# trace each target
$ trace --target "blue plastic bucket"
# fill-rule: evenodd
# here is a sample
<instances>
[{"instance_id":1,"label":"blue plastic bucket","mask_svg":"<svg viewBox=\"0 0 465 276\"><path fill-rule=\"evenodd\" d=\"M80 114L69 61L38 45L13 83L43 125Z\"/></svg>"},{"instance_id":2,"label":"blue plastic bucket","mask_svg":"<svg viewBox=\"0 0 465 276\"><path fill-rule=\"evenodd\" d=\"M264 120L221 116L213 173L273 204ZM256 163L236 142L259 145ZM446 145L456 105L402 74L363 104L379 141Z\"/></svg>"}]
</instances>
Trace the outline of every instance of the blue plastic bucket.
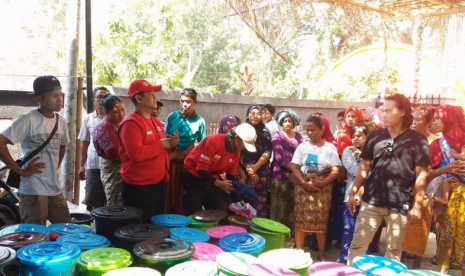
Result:
<instances>
[{"instance_id":1,"label":"blue plastic bucket","mask_svg":"<svg viewBox=\"0 0 465 276\"><path fill-rule=\"evenodd\" d=\"M197 242L207 242L210 240L210 236L205 232L201 230L193 228L181 227L177 227L179 228L172 228L170 231L170 235L172 238L184 240L192 243Z\"/></svg>"},{"instance_id":2,"label":"blue plastic bucket","mask_svg":"<svg viewBox=\"0 0 465 276\"><path fill-rule=\"evenodd\" d=\"M163 214L159 215L156 215L151 218L151 222L156 225L164 226L170 228L180 227L184 227L188 226L191 222L190 218L188 217L176 214Z\"/></svg>"},{"instance_id":3,"label":"blue plastic bucket","mask_svg":"<svg viewBox=\"0 0 465 276\"><path fill-rule=\"evenodd\" d=\"M67 276L71 276L75 275L75 268L77 259L81 256L81 251L78 245L62 242L47 242L45 243L41 243L29 245L22 248L17 252L20 263L20 276L49 276L54 275Z\"/></svg>"},{"instance_id":4,"label":"blue plastic bucket","mask_svg":"<svg viewBox=\"0 0 465 276\"><path fill-rule=\"evenodd\" d=\"M57 223L49 226L47 227L49 228L51 232L50 237L51 235L51 240L55 240L59 237L64 235L75 234L94 234L94 233L93 229L86 226L77 224L69 223Z\"/></svg>"},{"instance_id":5,"label":"blue plastic bucket","mask_svg":"<svg viewBox=\"0 0 465 276\"><path fill-rule=\"evenodd\" d=\"M0 231L0 235L3 235L18 232L37 232L44 233L48 235L50 235L50 229L42 225L38 224L15 224L17 225L12 225L5 228Z\"/></svg>"},{"instance_id":6,"label":"blue plastic bucket","mask_svg":"<svg viewBox=\"0 0 465 276\"><path fill-rule=\"evenodd\" d=\"M264 249L266 245L266 242L264 238L256 234L250 233L236 233L227 235L220 239L219 245L224 251L229 252L239 252L249 254L253 256L258 257Z\"/></svg>"},{"instance_id":7,"label":"blue plastic bucket","mask_svg":"<svg viewBox=\"0 0 465 276\"><path fill-rule=\"evenodd\" d=\"M69 234L71 235L66 235L62 236L57 239L58 242L65 242L74 244L78 245L83 252L89 250L97 248L109 247L111 245L108 239L103 236L94 234Z\"/></svg>"},{"instance_id":8,"label":"blue plastic bucket","mask_svg":"<svg viewBox=\"0 0 465 276\"><path fill-rule=\"evenodd\" d=\"M397 275L409 269L403 264L386 257L377 256L371 255L361 255L354 258L353 262L353 266L358 269L365 273L366 275L371 276L388 276Z\"/></svg>"}]
</instances>

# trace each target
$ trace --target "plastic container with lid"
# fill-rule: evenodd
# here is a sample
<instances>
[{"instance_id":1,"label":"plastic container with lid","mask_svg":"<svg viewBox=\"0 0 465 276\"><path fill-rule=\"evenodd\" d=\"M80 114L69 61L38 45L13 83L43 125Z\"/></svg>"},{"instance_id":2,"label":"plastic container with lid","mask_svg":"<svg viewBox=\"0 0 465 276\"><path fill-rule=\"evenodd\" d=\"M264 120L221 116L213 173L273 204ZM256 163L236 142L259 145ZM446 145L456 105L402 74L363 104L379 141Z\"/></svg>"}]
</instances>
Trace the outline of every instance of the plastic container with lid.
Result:
<instances>
[{"instance_id":1,"label":"plastic container with lid","mask_svg":"<svg viewBox=\"0 0 465 276\"><path fill-rule=\"evenodd\" d=\"M161 274L157 271L153 269L140 267L131 267L127 268L123 268L112 270L102 275L104 276L161 276Z\"/></svg>"},{"instance_id":2,"label":"plastic container with lid","mask_svg":"<svg viewBox=\"0 0 465 276\"><path fill-rule=\"evenodd\" d=\"M230 234L239 233L245 233L248 231L242 227L227 225L223 226L219 226L212 228L207 231L207 233L210 237L210 243L217 245L219 245L219 240L225 236Z\"/></svg>"},{"instance_id":3,"label":"plastic container with lid","mask_svg":"<svg viewBox=\"0 0 465 276\"><path fill-rule=\"evenodd\" d=\"M50 237L52 241L57 239L59 237L64 235L75 234L94 234L94 232L92 228L86 227L87 226L71 223L55 223L57 224L52 224L47 227L51 230Z\"/></svg>"},{"instance_id":4,"label":"plastic container with lid","mask_svg":"<svg viewBox=\"0 0 465 276\"><path fill-rule=\"evenodd\" d=\"M349 266L340 263L332 262L320 262L318 263L314 263L310 268L308 272L308 276L317 276L321 275L334 276L345 275L358 276L362 276L366 275L359 270Z\"/></svg>"},{"instance_id":5,"label":"plastic container with lid","mask_svg":"<svg viewBox=\"0 0 465 276\"><path fill-rule=\"evenodd\" d=\"M107 238L103 236L94 234L72 234L68 235L65 235L58 238L57 241L62 242L66 242L78 245L80 248L82 252L93 249L105 247L109 247L111 245Z\"/></svg>"},{"instance_id":6,"label":"plastic container with lid","mask_svg":"<svg viewBox=\"0 0 465 276\"><path fill-rule=\"evenodd\" d=\"M50 237L47 234L39 232L14 232L16 233L11 233L0 236L0 246L3 246L11 248L15 250L18 250L23 247L28 245L42 242L46 242L50 241Z\"/></svg>"},{"instance_id":7,"label":"plastic container with lid","mask_svg":"<svg viewBox=\"0 0 465 276\"><path fill-rule=\"evenodd\" d=\"M272 250L284 248L286 241L290 238L290 234L291 230L285 225L275 221L269 219L261 218L253 218L250 224L251 232L259 235L265 238L267 245L263 252L266 252Z\"/></svg>"},{"instance_id":8,"label":"plastic container with lid","mask_svg":"<svg viewBox=\"0 0 465 276\"><path fill-rule=\"evenodd\" d=\"M206 231L211 228L217 226L219 221L207 222L203 222L193 219L192 215L188 216L188 217L191 221L191 224L190 222L189 227L197 229L204 231Z\"/></svg>"},{"instance_id":9,"label":"plastic container with lid","mask_svg":"<svg viewBox=\"0 0 465 276\"><path fill-rule=\"evenodd\" d=\"M304 276L308 276L308 272L309 268L313 263L309 253L305 253L303 250L289 249L277 249L279 250L274 250L261 254L258 258L258 263L265 265L274 265L292 270L300 275Z\"/></svg>"},{"instance_id":10,"label":"plastic container with lid","mask_svg":"<svg viewBox=\"0 0 465 276\"><path fill-rule=\"evenodd\" d=\"M449 276L446 274L444 274L437 272L426 270L409 270L401 273L398 275L407 276Z\"/></svg>"},{"instance_id":11,"label":"plastic container with lid","mask_svg":"<svg viewBox=\"0 0 465 276\"><path fill-rule=\"evenodd\" d=\"M209 243L199 242L195 242L197 243L193 243L195 250L194 254L192 256L192 260L194 260L216 262L216 259L219 254L224 252L220 247Z\"/></svg>"},{"instance_id":12,"label":"plastic container with lid","mask_svg":"<svg viewBox=\"0 0 465 276\"><path fill-rule=\"evenodd\" d=\"M174 266L168 269L164 276L214 276L218 275L218 269L214 263L201 261L188 261Z\"/></svg>"},{"instance_id":13,"label":"plastic container with lid","mask_svg":"<svg viewBox=\"0 0 465 276\"><path fill-rule=\"evenodd\" d=\"M362 255L354 258L353 262L353 266L363 272L367 275L378 276L388 276L397 275L409 269L403 264L399 262L386 257L377 256L371 255Z\"/></svg>"},{"instance_id":14,"label":"plastic container with lid","mask_svg":"<svg viewBox=\"0 0 465 276\"><path fill-rule=\"evenodd\" d=\"M251 233L236 233L234 234L227 235L220 239L219 245L224 251L229 252L239 252L249 254L258 257L262 252L266 245L266 242L264 238L258 235Z\"/></svg>"},{"instance_id":15,"label":"plastic container with lid","mask_svg":"<svg viewBox=\"0 0 465 276\"><path fill-rule=\"evenodd\" d=\"M81 276L100 276L104 274L109 271L121 268L129 267L132 263L133 259L131 253L123 249L107 247L108 248L99 248L86 251L82 253L80 258L77 260L78 274Z\"/></svg>"},{"instance_id":16,"label":"plastic container with lid","mask_svg":"<svg viewBox=\"0 0 465 276\"><path fill-rule=\"evenodd\" d=\"M3 273L3 275L10 275L10 265L16 260L17 256L17 254L15 250L11 248L7 247L1 247L0 245L0 273Z\"/></svg>"},{"instance_id":17,"label":"plastic container with lid","mask_svg":"<svg viewBox=\"0 0 465 276\"><path fill-rule=\"evenodd\" d=\"M205 210L199 211L192 215L193 219L198 221L205 222L210 222L219 221L224 219L227 218L227 213L221 210L209 209Z\"/></svg>"},{"instance_id":18,"label":"plastic container with lid","mask_svg":"<svg viewBox=\"0 0 465 276\"><path fill-rule=\"evenodd\" d=\"M48 276L52 275L69 276L75 275L75 268L77 259L81 256L81 250L77 245L63 242L46 242L29 245L22 248L17 252L20 263L20 275Z\"/></svg>"},{"instance_id":19,"label":"plastic container with lid","mask_svg":"<svg viewBox=\"0 0 465 276\"><path fill-rule=\"evenodd\" d=\"M297 273L291 270L284 268L272 265L254 264L252 264L247 266L247 272L249 276L300 276ZM322 275L326 275L324 274L319 274Z\"/></svg>"},{"instance_id":20,"label":"plastic container with lid","mask_svg":"<svg viewBox=\"0 0 465 276\"><path fill-rule=\"evenodd\" d=\"M94 219L90 214L80 213L72 213L70 214L71 218L71 222L75 224L78 224L89 225L89 227L94 220Z\"/></svg>"},{"instance_id":21,"label":"plastic container with lid","mask_svg":"<svg viewBox=\"0 0 465 276\"><path fill-rule=\"evenodd\" d=\"M140 242L146 240L153 238L164 238L169 237L170 233L170 229L166 227L152 224L133 224L131 225L124 226L115 230L114 236L116 237L118 241L115 245L128 251L132 253L135 245Z\"/></svg>"},{"instance_id":22,"label":"plastic container with lid","mask_svg":"<svg viewBox=\"0 0 465 276\"><path fill-rule=\"evenodd\" d=\"M152 217L150 222L156 225L164 226L170 228L180 227L184 227L188 226L191 222L190 218L187 217L182 215L174 214L160 214L162 215L157 215Z\"/></svg>"},{"instance_id":23,"label":"plastic container with lid","mask_svg":"<svg viewBox=\"0 0 465 276\"><path fill-rule=\"evenodd\" d=\"M17 225L12 225L5 228L0 231L0 235L3 235L16 232L39 232L44 233L48 235L50 235L50 229L42 225L38 224L15 224Z\"/></svg>"},{"instance_id":24,"label":"plastic container with lid","mask_svg":"<svg viewBox=\"0 0 465 276\"><path fill-rule=\"evenodd\" d=\"M155 239L150 239L139 243L135 245L134 250L136 265L144 267L148 267L156 270L163 274L171 267L177 264L190 261L195 249L192 244L183 240L168 238L157 238Z\"/></svg>"},{"instance_id":25,"label":"plastic container with lid","mask_svg":"<svg viewBox=\"0 0 465 276\"><path fill-rule=\"evenodd\" d=\"M243 216L235 215L228 217L229 223L230 225L242 227L246 229L248 233L249 231L250 233L250 227L247 222L247 218Z\"/></svg>"},{"instance_id":26,"label":"plastic container with lid","mask_svg":"<svg viewBox=\"0 0 465 276\"><path fill-rule=\"evenodd\" d=\"M123 226L134 224L141 223L141 217L143 213L141 209L125 206L107 206L93 209L91 213L95 220L95 227L96 233L105 237L113 244L117 244L117 240L114 235L115 230Z\"/></svg>"},{"instance_id":27,"label":"plastic container with lid","mask_svg":"<svg viewBox=\"0 0 465 276\"><path fill-rule=\"evenodd\" d=\"M220 275L236 276L248 276L247 269L248 265L257 263L258 259L251 255L243 253L235 252L225 252L217 255L217 263L220 270Z\"/></svg>"},{"instance_id":28,"label":"plastic container with lid","mask_svg":"<svg viewBox=\"0 0 465 276\"><path fill-rule=\"evenodd\" d=\"M176 228L172 228L170 234L172 238L184 240L192 243L197 242L207 242L210 240L210 236L205 232L201 230L192 228L184 227L180 227Z\"/></svg>"}]
</instances>

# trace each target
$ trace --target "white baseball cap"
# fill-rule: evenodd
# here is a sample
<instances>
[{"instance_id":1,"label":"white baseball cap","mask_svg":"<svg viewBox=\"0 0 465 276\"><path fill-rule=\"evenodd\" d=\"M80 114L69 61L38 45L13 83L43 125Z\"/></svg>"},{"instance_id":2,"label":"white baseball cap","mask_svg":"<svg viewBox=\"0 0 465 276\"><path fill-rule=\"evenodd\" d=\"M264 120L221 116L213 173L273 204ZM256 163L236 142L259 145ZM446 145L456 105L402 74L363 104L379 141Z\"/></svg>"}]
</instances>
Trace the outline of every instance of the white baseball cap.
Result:
<instances>
[{"instance_id":1,"label":"white baseball cap","mask_svg":"<svg viewBox=\"0 0 465 276\"><path fill-rule=\"evenodd\" d=\"M247 151L252 152L256 152L255 142L257 138L256 132L254 127L251 125L247 123L243 123L236 127L235 130L236 134L243 140Z\"/></svg>"}]
</instances>

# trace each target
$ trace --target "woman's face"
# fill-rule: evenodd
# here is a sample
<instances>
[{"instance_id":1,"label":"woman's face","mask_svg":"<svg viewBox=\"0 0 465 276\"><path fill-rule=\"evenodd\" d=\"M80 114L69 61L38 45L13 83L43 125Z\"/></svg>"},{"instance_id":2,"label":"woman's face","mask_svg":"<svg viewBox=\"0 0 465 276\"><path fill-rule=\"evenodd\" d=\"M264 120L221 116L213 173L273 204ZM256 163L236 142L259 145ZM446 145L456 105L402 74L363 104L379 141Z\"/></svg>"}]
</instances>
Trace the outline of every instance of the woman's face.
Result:
<instances>
[{"instance_id":1,"label":"woman's face","mask_svg":"<svg viewBox=\"0 0 465 276\"><path fill-rule=\"evenodd\" d=\"M291 116L287 116L289 117L284 118L282 125L282 127L283 131L288 132L292 131L294 127L294 122Z\"/></svg>"},{"instance_id":2,"label":"woman's face","mask_svg":"<svg viewBox=\"0 0 465 276\"><path fill-rule=\"evenodd\" d=\"M309 138L311 142L317 142L321 140L321 137L323 133L324 127L322 126L321 128L316 125L315 123L311 122L310 123L306 123L305 128L306 133Z\"/></svg>"},{"instance_id":3,"label":"woman's face","mask_svg":"<svg viewBox=\"0 0 465 276\"><path fill-rule=\"evenodd\" d=\"M250 111L249 116L249 120L251 125L257 125L261 122L262 118L261 112L259 108L254 108Z\"/></svg>"},{"instance_id":4,"label":"woman's face","mask_svg":"<svg viewBox=\"0 0 465 276\"><path fill-rule=\"evenodd\" d=\"M349 127L353 127L356 123L357 125L357 117L355 111L351 110L347 113L346 120L346 122Z\"/></svg>"},{"instance_id":5,"label":"woman's face","mask_svg":"<svg viewBox=\"0 0 465 276\"><path fill-rule=\"evenodd\" d=\"M267 109L263 109L262 114L262 116L264 120L266 123L271 121L273 118L273 114L271 114L271 112Z\"/></svg>"},{"instance_id":6,"label":"woman's face","mask_svg":"<svg viewBox=\"0 0 465 276\"><path fill-rule=\"evenodd\" d=\"M425 111L421 110L416 110L413 114L413 122L411 126L411 129L415 130L421 133L427 133L431 123L431 122L428 123L427 119L426 121Z\"/></svg>"},{"instance_id":7,"label":"woman's face","mask_svg":"<svg viewBox=\"0 0 465 276\"><path fill-rule=\"evenodd\" d=\"M126 112L123 102L116 102L113 107L113 108L107 115L107 120L111 123L115 125L119 125L123 120L125 118Z\"/></svg>"},{"instance_id":8,"label":"woman's face","mask_svg":"<svg viewBox=\"0 0 465 276\"><path fill-rule=\"evenodd\" d=\"M367 112L364 116L364 122L368 127L370 131L373 131L378 129L378 128L374 122L373 121L371 117Z\"/></svg>"},{"instance_id":9,"label":"woman's face","mask_svg":"<svg viewBox=\"0 0 465 276\"><path fill-rule=\"evenodd\" d=\"M232 125L226 130L226 134L229 134L233 128L237 126L237 125L234 124Z\"/></svg>"},{"instance_id":10,"label":"woman's face","mask_svg":"<svg viewBox=\"0 0 465 276\"><path fill-rule=\"evenodd\" d=\"M437 113L438 112L435 112L433 118L433 124L437 132L443 132L444 128L444 124L443 123L439 117Z\"/></svg>"},{"instance_id":11,"label":"woman's face","mask_svg":"<svg viewBox=\"0 0 465 276\"><path fill-rule=\"evenodd\" d=\"M362 149L365 143L367 136L363 131L363 129L361 128L356 128L356 129L352 136L352 141L354 146L359 149Z\"/></svg>"}]
</instances>

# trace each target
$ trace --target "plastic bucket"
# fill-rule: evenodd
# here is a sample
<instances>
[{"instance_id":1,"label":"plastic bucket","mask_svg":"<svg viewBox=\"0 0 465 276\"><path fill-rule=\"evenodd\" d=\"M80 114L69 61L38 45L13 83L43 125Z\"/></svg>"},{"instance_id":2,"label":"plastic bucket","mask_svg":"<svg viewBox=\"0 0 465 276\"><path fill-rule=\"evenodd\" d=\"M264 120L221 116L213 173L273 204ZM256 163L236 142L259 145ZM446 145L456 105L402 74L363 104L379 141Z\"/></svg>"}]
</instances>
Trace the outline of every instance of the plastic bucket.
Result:
<instances>
[{"instance_id":1,"label":"plastic bucket","mask_svg":"<svg viewBox=\"0 0 465 276\"><path fill-rule=\"evenodd\" d=\"M371 255L362 255L354 258L353 262L353 266L363 272L367 275L378 276L387 276L396 275L408 270L408 268L403 264L386 257L377 256Z\"/></svg>"},{"instance_id":2,"label":"plastic bucket","mask_svg":"<svg viewBox=\"0 0 465 276\"><path fill-rule=\"evenodd\" d=\"M134 224L141 223L142 210L133 207L123 206L107 206L94 209L91 213L95 220L95 227L96 233L105 237L113 244L116 244L118 240L115 238L114 234L115 230L121 227L128 225Z\"/></svg>"},{"instance_id":3,"label":"plastic bucket","mask_svg":"<svg viewBox=\"0 0 465 276\"><path fill-rule=\"evenodd\" d=\"M209 222L203 222L193 219L192 215L188 216L191 221L191 222L188 227L189 227L201 230L206 232L208 230L212 228L217 226L219 221Z\"/></svg>"},{"instance_id":4,"label":"plastic bucket","mask_svg":"<svg viewBox=\"0 0 465 276\"><path fill-rule=\"evenodd\" d=\"M192 244L195 246L195 251L192 256L192 260L216 262L216 259L219 254L224 252L220 247L209 243L197 242Z\"/></svg>"},{"instance_id":5,"label":"plastic bucket","mask_svg":"<svg viewBox=\"0 0 465 276\"><path fill-rule=\"evenodd\" d=\"M90 214L78 213L72 213L70 214L71 218L71 222L75 224L88 225L90 226L94 219Z\"/></svg>"},{"instance_id":6,"label":"plastic bucket","mask_svg":"<svg viewBox=\"0 0 465 276\"><path fill-rule=\"evenodd\" d=\"M45 226L38 224L15 224L17 225L12 225L5 228L0 231L0 235L3 235L11 233L20 232L39 232L44 233L48 235L50 235L50 229Z\"/></svg>"},{"instance_id":7,"label":"plastic bucket","mask_svg":"<svg viewBox=\"0 0 465 276\"><path fill-rule=\"evenodd\" d=\"M132 263L132 258L131 253L123 249L115 248L97 248L82 253L80 258L77 260L78 272L79 276L100 276L104 274L109 271L121 268L129 267Z\"/></svg>"},{"instance_id":8,"label":"plastic bucket","mask_svg":"<svg viewBox=\"0 0 465 276\"><path fill-rule=\"evenodd\" d=\"M444 274L437 272L426 270L409 270L401 273L398 275L409 276L449 276L446 274Z\"/></svg>"},{"instance_id":9,"label":"plastic bucket","mask_svg":"<svg viewBox=\"0 0 465 276\"><path fill-rule=\"evenodd\" d=\"M179 239L187 241L192 243L197 242L207 242L210 240L210 236L205 232L201 230L192 228L184 227L180 227L176 228L172 228L170 232L170 236L175 239Z\"/></svg>"},{"instance_id":10,"label":"plastic bucket","mask_svg":"<svg viewBox=\"0 0 465 276\"><path fill-rule=\"evenodd\" d=\"M289 234L285 234L281 233L271 232L258 229L252 226L250 226L251 230L251 232L259 235L263 237L266 241L266 246L263 252L284 248L286 242L289 238Z\"/></svg>"},{"instance_id":11,"label":"plastic bucket","mask_svg":"<svg viewBox=\"0 0 465 276\"><path fill-rule=\"evenodd\" d=\"M247 269L248 265L257 263L258 259L255 257L248 254L235 252L226 252L220 253L217 257L217 261L220 271L219 275L236 276L236 275L241 276L248 276Z\"/></svg>"},{"instance_id":12,"label":"plastic bucket","mask_svg":"<svg viewBox=\"0 0 465 276\"><path fill-rule=\"evenodd\" d=\"M207 262L201 261L190 261L184 263L178 264L168 269L165 275L166 276L214 276L218 275L218 269L215 264Z\"/></svg>"},{"instance_id":13,"label":"plastic bucket","mask_svg":"<svg viewBox=\"0 0 465 276\"><path fill-rule=\"evenodd\" d=\"M18 258L20 262L20 274L18 275L25 276L33 275L36 276L48 276L52 275L69 276L75 275L76 260L81 256L81 250L77 245L61 242L46 242L29 245L22 248L18 251Z\"/></svg>"},{"instance_id":14,"label":"plastic bucket","mask_svg":"<svg viewBox=\"0 0 465 276\"><path fill-rule=\"evenodd\" d=\"M313 263L309 253L305 253L303 250L289 249L277 249L279 250L274 250L264 253L258 257L258 263L265 265L274 265L291 270L297 273L302 276L308 276L308 272L309 268Z\"/></svg>"},{"instance_id":15,"label":"plastic bucket","mask_svg":"<svg viewBox=\"0 0 465 276\"><path fill-rule=\"evenodd\" d=\"M237 226L226 225L224 226L219 226L212 228L207 231L207 233L210 237L210 243L214 244L219 246L219 240L225 236L230 234L239 233L246 233L247 231L245 228Z\"/></svg>"},{"instance_id":16,"label":"plastic bucket","mask_svg":"<svg viewBox=\"0 0 465 276\"><path fill-rule=\"evenodd\" d=\"M170 228L181 227L185 227L191 224L191 219L185 216L176 214L160 214L162 215L157 215L152 217L150 222L156 225L164 226Z\"/></svg>"},{"instance_id":17,"label":"plastic bucket","mask_svg":"<svg viewBox=\"0 0 465 276\"><path fill-rule=\"evenodd\" d=\"M57 241L62 242L66 242L78 245L80 248L82 252L93 249L99 248L108 247L111 245L107 238L104 237L100 235L92 234L71 234L69 235L65 235L58 238Z\"/></svg>"},{"instance_id":18,"label":"plastic bucket","mask_svg":"<svg viewBox=\"0 0 465 276\"><path fill-rule=\"evenodd\" d=\"M229 216L228 218L230 225L242 227L244 228L249 232L251 231L250 227L247 223L247 218L242 216L234 215L236 216Z\"/></svg>"},{"instance_id":19,"label":"plastic bucket","mask_svg":"<svg viewBox=\"0 0 465 276\"><path fill-rule=\"evenodd\" d=\"M249 254L253 256L258 257L262 252L266 245L266 242L264 238L256 234L250 233L237 233L233 234L227 235L220 239L219 245L224 251L229 252L239 252Z\"/></svg>"},{"instance_id":20,"label":"plastic bucket","mask_svg":"<svg viewBox=\"0 0 465 276\"><path fill-rule=\"evenodd\" d=\"M161 276L161 274L157 271L149 268L135 267L131 267L127 268L123 268L110 271L102 275L105 276Z\"/></svg>"},{"instance_id":21,"label":"plastic bucket","mask_svg":"<svg viewBox=\"0 0 465 276\"><path fill-rule=\"evenodd\" d=\"M94 234L94 232L92 228L86 227L87 226L71 223L57 223L49 226L47 227L51 230L50 236L50 240L54 241L61 236L65 235L74 234Z\"/></svg>"},{"instance_id":22,"label":"plastic bucket","mask_svg":"<svg viewBox=\"0 0 465 276\"><path fill-rule=\"evenodd\" d=\"M134 224L130 225L124 226L115 230L114 236L116 237L118 241L115 245L132 253L133 255L133 249L136 244L142 241L147 240L153 238L164 238L169 237L170 233L170 229L166 227L152 224Z\"/></svg>"},{"instance_id":23,"label":"plastic bucket","mask_svg":"<svg viewBox=\"0 0 465 276\"><path fill-rule=\"evenodd\" d=\"M11 248L7 247L0 247L0 273L2 273L5 275L10 275L10 266L16 259L17 258L17 254L15 250Z\"/></svg>"},{"instance_id":24,"label":"plastic bucket","mask_svg":"<svg viewBox=\"0 0 465 276\"><path fill-rule=\"evenodd\" d=\"M47 234L39 232L14 232L16 233L11 233L0 236L0 246L3 246L11 248L15 250L18 250L23 247L28 245L42 242L46 242L50 241L50 237Z\"/></svg>"},{"instance_id":25,"label":"plastic bucket","mask_svg":"<svg viewBox=\"0 0 465 276\"><path fill-rule=\"evenodd\" d=\"M267 276L271 275L276 276L299 276L299 274L291 270L276 266L270 265L257 264L247 265L247 272L249 276Z\"/></svg>"},{"instance_id":26,"label":"plastic bucket","mask_svg":"<svg viewBox=\"0 0 465 276\"><path fill-rule=\"evenodd\" d=\"M334 276L345 275L358 276L362 276L366 275L359 270L349 266L343 264L332 262L318 262L320 263L316 263L311 266L308 272L308 276L317 276L321 275Z\"/></svg>"}]
</instances>

